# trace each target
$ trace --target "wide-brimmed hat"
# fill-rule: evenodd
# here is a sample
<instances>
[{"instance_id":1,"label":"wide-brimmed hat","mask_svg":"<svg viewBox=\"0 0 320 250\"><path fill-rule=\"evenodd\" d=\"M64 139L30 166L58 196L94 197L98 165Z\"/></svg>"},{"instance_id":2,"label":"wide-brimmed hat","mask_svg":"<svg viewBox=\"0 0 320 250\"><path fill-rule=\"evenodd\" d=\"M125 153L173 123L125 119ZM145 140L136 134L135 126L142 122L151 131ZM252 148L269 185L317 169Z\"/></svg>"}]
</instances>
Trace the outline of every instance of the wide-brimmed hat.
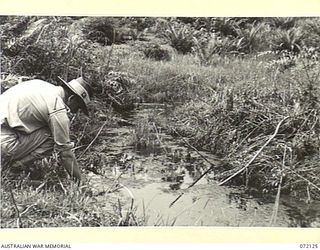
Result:
<instances>
[{"instance_id":1,"label":"wide-brimmed hat","mask_svg":"<svg viewBox=\"0 0 320 250\"><path fill-rule=\"evenodd\" d=\"M77 96L80 98L81 102L81 108L86 115L88 115L88 112L87 105L90 101L90 95L89 97L90 88L89 84L81 77L74 79L69 82L64 81L63 79L59 77L59 78L65 85L65 86Z\"/></svg>"}]
</instances>

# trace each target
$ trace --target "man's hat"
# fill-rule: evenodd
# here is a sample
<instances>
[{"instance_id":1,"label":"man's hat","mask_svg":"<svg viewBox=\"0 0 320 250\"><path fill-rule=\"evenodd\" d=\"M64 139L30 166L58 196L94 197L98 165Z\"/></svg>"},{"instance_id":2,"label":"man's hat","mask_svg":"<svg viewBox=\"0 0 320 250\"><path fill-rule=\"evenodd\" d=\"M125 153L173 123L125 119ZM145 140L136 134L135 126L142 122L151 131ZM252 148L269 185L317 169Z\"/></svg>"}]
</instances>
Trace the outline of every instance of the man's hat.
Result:
<instances>
[{"instance_id":1,"label":"man's hat","mask_svg":"<svg viewBox=\"0 0 320 250\"><path fill-rule=\"evenodd\" d=\"M81 108L86 115L88 115L87 105L90 101L90 97L89 95L90 91L90 87L88 83L81 77L74 79L69 82L64 81L63 79L59 77L60 80L64 83L66 87L70 90L76 95L80 98L82 105L81 104L82 107Z\"/></svg>"}]
</instances>

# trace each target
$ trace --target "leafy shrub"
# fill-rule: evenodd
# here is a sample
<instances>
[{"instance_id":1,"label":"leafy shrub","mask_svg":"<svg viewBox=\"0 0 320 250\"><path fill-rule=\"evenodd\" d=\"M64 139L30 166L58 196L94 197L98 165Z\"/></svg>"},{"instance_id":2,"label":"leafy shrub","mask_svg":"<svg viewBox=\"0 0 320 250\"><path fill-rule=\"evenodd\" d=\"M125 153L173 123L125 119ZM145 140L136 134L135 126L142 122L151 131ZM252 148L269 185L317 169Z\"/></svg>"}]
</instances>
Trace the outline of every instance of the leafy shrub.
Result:
<instances>
[{"instance_id":1,"label":"leafy shrub","mask_svg":"<svg viewBox=\"0 0 320 250\"><path fill-rule=\"evenodd\" d=\"M129 27L138 31L144 31L149 28L152 28L156 23L156 18L154 17L125 17L124 19L123 17L123 22Z\"/></svg>"},{"instance_id":2,"label":"leafy shrub","mask_svg":"<svg viewBox=\"0 0 320 250\"><path fill-rule=\"evenodd\" d=\"M233 18L218 18L214 20L214 29L215 31L223 36L230 36L235 37L238 35L237 30L238 29L240 28L240 23L241 25L242 20L237 20Z\"/></svg>"},{"instance_id":3,"label":"leafy shrub","mask_svg":"<svg viewBox=\"0 0 320 250\"><path fill-rule=\"evenodd\" d=\"M248 53L252 53L257 48L260 41L259 38L259 33L261 29L262 25L250 25L250 27L246 28L236 28L235 30L237 34L238 40L237 44L236 49L239 52Z\"/></svg>"},{"instance_id":4,"label":"leafy shrub","mask_svg":"<svg viewBox=\"0 0 320 250\"><path fill-rule=\"evenodd\" d=\"M237 36L236 28L244 28L250 25L261 23L263 22L264 18L260 17L249 17L245 18L237 17L180 17L176 18L184 23L185 23L190 25L197 30L204 30L207 32L213 33L211 32L217 33L221 36L230 36L234 37Z\"/></svg>"},{"instance_id":5,"label":"leafy shrub","mask_svg":"<svg viewBox=\"0 0 320 250\"><path fill-rule=\"evenodd\" d=\"M311 48L315 48L318 51L320 51L320 43L319 45L320 37L320 18L310 18L306 20L303 20L303 22L301 25L301 29L304 30L305 34L309 34L306 36L305 35L303 42L304 46Z\"/></svg>"},{"instance_id":6,"label":"leafy shrub","mask_svg":"<svg viewBox=\"0 0 320 250\"><path fill-rule=\"evenodd\" d=\"M193 43L194 31L190 28L191 27L186 25L180 26L181 25L167 23L167 29L163 33L162 35L169 41L171 46L183 54L184 54L188 53L192 51Z\"/></svg>"},{"instance_id":7,"label":"leafy shrub","mask_svg":"<svg viewBox=\"0 0 320 250\"><path fill-rule=\"evenodd\" d=\"M116 37L115 20L111 18L107 17L95 17L93 18L88 18L86 23L83 27L83 31L85 35L85 37L93 42L96 42L102 45L110 45L115 42L119 42L115 40L118 38Z\"/></svg>"},{"instance_id":8,"label":"leafy shrub","mask_svg":"<svg viewBox=\"0 0 320 250\"><path fill-rule=\"evenodd\" d=\"M312 110L319 107L319 96L320 92L319 85L319 77L320 73L319 66L320 65L318 52L315 49L303 47L300 53L296 57L295 63L296 63L295 67L291 69L292 76L295 80L300 86L301 90L301 94L299 98L302 106L308 110Z\"/></svg>"},{"instance_id":9,"label":"leafy shrub","mask_svg":"<svg viewBox=\"0 0 320 250\"><path fill-rule=\"evenodd\" d=\"M161 60L166 61L170 60L171 57L169 52L168 49L165 48L158 44L152 43L151 44L147 46L147 47L143 49L143 51L146 57L149 58L156 60L161 61Z\"/></svg>"},{"instance_id":10,"label":"leafy shrub","mask_svg":"<svg viewBox=\"0 0 320 250\"><path fill-rule=\"evenodd\" d=\"M240 25L242 22L242 20L238 20L237 18L225 17L219 18L221 17L198 17L200 18L196 18L192 25L196 30L204 30L211 33L213 32L216 33L221 36L224 36L229 37L227 36L235 37L237 34L236 29L240 27Z\"/></svg>"},{"instance_id":11,"label":"leafy shrub","mask_svg":"<svg viewBox=\"0 0 320 250\"><path fill-rule=\"evenodd\" d=\"M96 42L102 45L106 45L117 44L125 43L127 40L136 39L135 34L131 28L125 25L120 25L129 21L125 18L103 17L88 17L83 20L84 25L82 26L82 30L85 36L85 38L93 42Z\"/></svg>"},{"instance_id":12,"label":"leafy shrub","mask_svg":"<svg viewBox=\"0 0 320 250\"><path fill-rule=\"evenodd\" d=\"M2 32L2 36L3 34L10 35L11 37L15 36L18 36L24 32L27 28L30 21L37 19L36 17L24 16L0 16L0 23Z\"/></svg>"},{"instance_id":13,"label":"leafy shrub","mask_svg":"<svg viewBox=\"0 0 320 250\"><path fill-rule=\"evenodd\" d=\"M123 72L110 71L107 75L104 76L104 81L99 81L99 85L101 88L101 92L98 97L108 100L115 109L120 111L124 110L133 109L133 103L135 100L134 91L132 91L136 84L134 77L130 74Z\"/></svg>"},{"instance_id":14,"label":"leafy shrub","mask_svg":"<svg viewBox=\"0 0 320 250\"><path fill-rule=\"evenodd\" d=\"M205 30L207 32L217 32L215 26L216 22L216 18L208 17L198 17L200 18L196 18L192 25L196 30Z\"/></svg>"},{"instance_id":15,"label":"leafy shrub","mask_svg":"<svg viewBox=\"0 0 320 250\"><path fill-rule=\"evenodd\" d=\"M293 28L295 26L297 19L298 18L292 17L273 17L269 19L269 24L273 27L277 28L284 29L284 30Z\"/></svg>"},{"instance_id":16,"label":"leafy shrub","mask_svg":"<svg viewBox=\"0 0 320 250\"><path fill-rule=\"evenodd\" d=\"M195 23L199 18L195 17L177 17L177 20L183 22L181 23L189 24L191 25Z\"/></svg>"},{"instance_id":17,"label":"leafy shrub","mask_svg":"<svg viewBox=\"0 0 320 250\"><path fill-rule=\"evenodd\" d=\"M301 49L301 47L303 43L303 39L305 38L305 34L301 29L297 28L292 28L288 30L277 30L276 35L272 44L273 49L277 51L284 51L284 50L293 52L298 53Z\"/></svg>"},{"instance_id":18,"label":"leafy shrub","mask_svg":"<svg viewBox=\"0 0 320 250\"><path fill-rule=\"evenodd\" d=\"M69 74L77 76L79 70L84 63L83 58L89 58L82 55L85 53L89 54L90 53L83 49L89 44L82 40L76 35L69 37L68 34L68 30L66 27L70 25L70 18L60 18L46 17L32 23L27 31L16 37L15 41L11 44L6 43L6 45L3 49L3 53L7 60L11 62L7 64L4 70L8 73L12 73L24 76L34 76L48 80L56 79L57 76L68 76ZM71 66L76 63L76 70L71 73Z\"/></svg>"},{"instance_id":19,"label":"leafy shrub","mask_svg":"<svg viewBox=\"0 0 320 250\"><path fill-rule=\"evenodd\" d=\"M194 38L194 45L193 50L199 59L201 65L209 65L213 64L215 56L220 55L225 55L232 51L233 47L233 43L229 38L225 37L223 38L214 34L209 38L206 38L201 40L196 38Z\"/></svg>"}]
</instances>

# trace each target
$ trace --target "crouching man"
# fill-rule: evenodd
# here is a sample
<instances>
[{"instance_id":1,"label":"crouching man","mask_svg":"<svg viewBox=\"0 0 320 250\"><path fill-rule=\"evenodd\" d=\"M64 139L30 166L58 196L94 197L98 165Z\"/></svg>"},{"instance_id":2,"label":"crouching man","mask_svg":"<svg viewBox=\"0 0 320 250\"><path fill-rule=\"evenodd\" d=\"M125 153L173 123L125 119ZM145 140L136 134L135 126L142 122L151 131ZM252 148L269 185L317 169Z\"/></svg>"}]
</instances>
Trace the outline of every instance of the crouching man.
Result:
<instances>
[{"instance_id":1,"label":"crouching man","mask_svg":"<svg viewBox=\"0 0 320 250\"><path fill-rule=\"evenodd\" d=\"M1 144L1 168L19 168L31 162L51 155L54 149L59 153L62 165L76 182L80 182L81 178L80 170L76 159L72 149L74 145L70 140L69 131L70 122L68 117L67 112L75 113L80 109L88 116L87 104L90 102L91 89L87 82L81 77L68 82L62 81L62 86L57 86L41 80L31 80L20 83L12 87L0 95L0 114L1 132L0 136Z\"/></svg>"}]
</instances>

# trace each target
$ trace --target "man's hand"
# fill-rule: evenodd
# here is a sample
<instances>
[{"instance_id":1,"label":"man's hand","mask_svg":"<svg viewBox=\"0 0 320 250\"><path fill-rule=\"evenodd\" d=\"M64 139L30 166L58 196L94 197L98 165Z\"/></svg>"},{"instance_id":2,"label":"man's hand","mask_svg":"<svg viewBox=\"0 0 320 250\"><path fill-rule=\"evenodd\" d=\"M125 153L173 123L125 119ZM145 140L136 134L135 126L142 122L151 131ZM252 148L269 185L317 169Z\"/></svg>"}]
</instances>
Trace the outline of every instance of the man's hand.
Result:
<instances>
[{"instance_id":1,"label":"man's hand","mask_svg":"<svg viewBox=\"0 0 320 250\"><path fill-rule=\"evenodd\" d=\"M63 151L60 153L61 161L63 166L67 171L73 180L74 180L79 184L81 180L81 175L74 153L70 150L66 150L68 151Z\"/></svg>"}]
</instances>

